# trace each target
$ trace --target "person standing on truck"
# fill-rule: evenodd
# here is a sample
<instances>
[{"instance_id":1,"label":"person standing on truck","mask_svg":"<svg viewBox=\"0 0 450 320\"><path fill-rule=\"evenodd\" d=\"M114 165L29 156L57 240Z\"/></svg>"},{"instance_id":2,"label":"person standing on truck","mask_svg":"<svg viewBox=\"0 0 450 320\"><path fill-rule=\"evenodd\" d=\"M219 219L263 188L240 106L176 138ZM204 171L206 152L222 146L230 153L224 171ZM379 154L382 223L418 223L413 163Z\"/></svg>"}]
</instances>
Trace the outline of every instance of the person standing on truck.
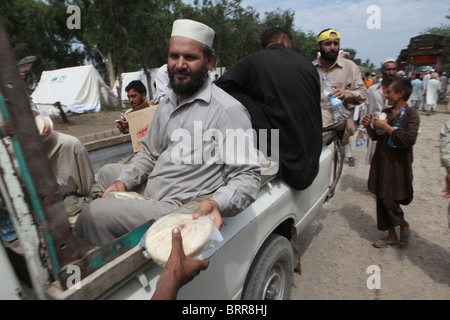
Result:
<instances>
[{"instance_id":1,"label":"person standing on truck","mask_svg":"<svg viewBox=\"0 0 450 320\"><path fill-rule=\"evenodd\" d=\"M199 210L193 213L194 217L211 214L218 228L222 227L222 216L234 216L250 205L256 198L261 182L261 168L257 151L254 147L253 136L249 114L242 104L224 91L213 84L208 74L216 57L212 48L215 31L202 23L186 19L179 19L174 22L169 45L168 68L171 89L160 104L153 117L147 133L142 142L143 148L127 165L111 164L102 167L98 174L99 185L104 189L103 198L95 200L83 209L74 228L76 234L96 245L104 245L149 221L164 216L184 204L202 195L212 194L211 198L202 202ZM108 197L109 192L135 191L147 200L117 199ZM238 146L238 150L244 148L244 154L235 152L235 142L237 136L239 141L244 141L244 146Z\"/></svg>"},{"instance_id":2,"label":"person standing on truck","mask_svg":"<svg viewBox=\"0 0 450 320\"><path fill-rule=\"evenodd\" d=\"M291 36L284 30L278 27L265 30L261 37L261 43L263 50L242 59L233 66L217 80L216 85L223 89L240 101L250 112L253 127L258 134L261 129L270 130L269 137L278 130L279 136L279 146L269 144L265 156L271 160L278 161L280 166L279 173L282 179L290 186L295 189L302 190L311 185L319 170L319 159L322 147L322 127L320 103L320 84L318 74L310 62L301 55L292 50ZM274 150L279 147L279 159L274 158ZM259 140L260 150L263 149Z\"/></svg>"},{"instance_id":3,"label":"person standing on truck","mask_svg":"<svg viewBox=\"0 0 450 320\"><path fill-rule=\"evenodd\" d=\"M342 145L345 149L345 155L350 166L355 166L355 159L353 155L353 145L355 145L355 140L354 133L357 125L353 119L354 107L364 102L367 96L367 89L362 80L361 73L357 65L352 61L339 56L340 44L340 34L336 29L329 28L319 32L317 43L317 48L320 53L320 57L312 62L319 73L321 80L324 76L335 83L335 89L333 92L333 96L341 100L347 110L346 114L335 120L329 101L322 88L321 99L323 130L336 128L340 130L344 130Z\"/></svg>"},{"instance_id":4,"label":"person standing on truck","mask_svg":"<svg viewBox=\"0 0 450 320\"><path fill-rule=\"evenodd\" d=\"M377 229L383 231L388 231L387 237L376 240L372 244L377 248L385 248L391 245L398 245L405 246L409 244L410 238L410 226L404 217L404 213L400 205L409 205L413 198L413 171L412 167L413 157L413 147L416 141L420 122L420 118L416 109L408 106L407 102L412 91L411 83L407 80L397 79L387 87L388 104L393 106L383 111L387 114L387 119L374 119L374 128L371 127L372 115L364 116L362 123L366 128L370 138L377 141L377 146L372 161L369 174L368 185L369 192L376 195ZM401 128L392 127L395 116L400 112L402 108L406 108L406 124ZM400 240L398 237L395 228L400 226ZM385 131L381 136L376 133L376 129ZM395 147L391 146L388 141L392 141Z\"/></svg>"}]
</instances>

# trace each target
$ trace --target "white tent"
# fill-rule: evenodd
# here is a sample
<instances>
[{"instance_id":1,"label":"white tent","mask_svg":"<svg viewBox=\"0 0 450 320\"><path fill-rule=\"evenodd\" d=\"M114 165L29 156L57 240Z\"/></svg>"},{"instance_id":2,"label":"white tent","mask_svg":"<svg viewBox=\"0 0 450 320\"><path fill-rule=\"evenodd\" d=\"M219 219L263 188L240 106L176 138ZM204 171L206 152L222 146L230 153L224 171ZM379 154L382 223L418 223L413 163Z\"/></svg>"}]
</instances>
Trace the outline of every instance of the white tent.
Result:
<instances>
[{"instance_id":1,"label":"white tent","mask_svg":"<svg viewBox=\"0 0 450 320\"><path fill-rule=\"evenodd\" d=\"M76 113L97 112L101 111L101 101L106 101L115 95L108 87L96 69L91 65L67 68L42 72L40 80L35 90L32 94L33 101L41 112L45 112L49 114L58 114L59 110L52 105L58 101L62 104L63 110Z\"/></svg>"},{"instance_id":2,"label":"white tent","mask_svg":"<svg viewBox=\"0 0 450 320\"><path fill-rule=\"evenodd\" d=\"M128 101L127 93L125 89L130 82L135 80L139 80L143 83L147 90L147 101L152 99L148 93L151 92L154 96L155 92L155 88L153 87L149 91L147 77L143 69L139 71L123 73L121 74L122 84L121 97L122 101ZM155 74L157 69L150 69L150 83L153 84L155 78ZM117 78L114 87L114 92L117 94L119 86L119 81Z\"/></svg>"}]
</instances>

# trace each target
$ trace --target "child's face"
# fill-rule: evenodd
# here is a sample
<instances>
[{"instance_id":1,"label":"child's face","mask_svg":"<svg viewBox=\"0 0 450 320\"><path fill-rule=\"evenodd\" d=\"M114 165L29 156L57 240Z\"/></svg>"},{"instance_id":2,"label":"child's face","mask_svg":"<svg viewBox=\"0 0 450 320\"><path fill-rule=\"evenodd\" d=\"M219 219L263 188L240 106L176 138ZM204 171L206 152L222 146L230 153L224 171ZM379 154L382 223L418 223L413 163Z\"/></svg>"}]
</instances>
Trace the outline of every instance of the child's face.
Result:
<instances>
[{"instance_id":1,"label":"child's face","mask_svg":"<svg viewBox=\"0 0 450 320\"><path fill-rule=\"evenodd\" d=\"M386 92L386 96L389 105L395 105L402 100L404 93L403 91L397 92L395 92L394 85L392 82L387 88Z\"/></svg>"}]
</instances>

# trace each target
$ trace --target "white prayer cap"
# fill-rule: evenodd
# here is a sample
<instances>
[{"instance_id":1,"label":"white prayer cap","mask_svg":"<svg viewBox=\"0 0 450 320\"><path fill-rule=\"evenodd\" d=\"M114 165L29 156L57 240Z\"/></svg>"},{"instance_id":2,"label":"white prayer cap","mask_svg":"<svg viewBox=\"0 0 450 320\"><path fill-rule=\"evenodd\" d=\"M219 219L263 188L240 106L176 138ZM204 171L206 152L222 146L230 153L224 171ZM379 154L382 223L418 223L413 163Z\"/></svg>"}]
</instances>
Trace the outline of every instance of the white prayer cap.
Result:
<instances>
[{"instance_id":1,"label":"white prayer cap","mask_svg":"<svg viewBox=\"0 0 450 320\"><path fill-rule=\"evenodd\" d=\"M389 57L391 58L384 58L386 59L382 60L381 65L381 67L385 66L383 65L389 62L391 62L396 63L396 59Z\"/></svg>"},{"instance_id":2,"label":"white prayer cap","mask_svg":"<svg viewBox=\"0 0 450 320\"><path fill-rule=\"evenodd\" d=\"M206 25L193 20L185 19L179 19L174 22L171 36L179 36L189 38L197 41L211 48L212 46L215 34L214 30Z\"/></svg>"},{"instance_id":3,"label":"white prayer cap","mask_svg":"<svg viewBox=\"0 0 450 320\"><path fill-rule=\"evenodd\" d=\"M35 117L35 123L39 133L39 135L42 135L45 128L46 127L50 127L49 129L53 130L53 122L49 116L40 114Z\"/></svg>"}]
</instances>

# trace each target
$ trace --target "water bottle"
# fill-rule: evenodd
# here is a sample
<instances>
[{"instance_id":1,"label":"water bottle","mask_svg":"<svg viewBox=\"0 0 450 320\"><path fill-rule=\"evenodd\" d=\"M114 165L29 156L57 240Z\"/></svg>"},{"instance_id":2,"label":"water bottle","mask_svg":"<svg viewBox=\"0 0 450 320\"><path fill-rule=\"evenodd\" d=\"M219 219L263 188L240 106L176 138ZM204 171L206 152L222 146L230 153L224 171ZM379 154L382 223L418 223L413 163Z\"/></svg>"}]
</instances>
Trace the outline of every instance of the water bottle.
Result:
<instances>
[{"instance_id":1,"label":"water bottle","mask_svg":"<svg viewBox=\"0 0 450 320\"><path fill-rule=\"evenodd\" d=\"M326 96L327 96L334 114L335 118L337 118L340 116L345 115L346 111L346 110L341 100L335 97L333 97L332 93L334 90L332 86L333 84L334 83L325 77L322 78L324 85L324 90L323 90Z\"/></svg>"},{"instance_id":2,"label":"water bottle","mask_svg":"<svg viewBox=\"0 0 450 320\"><path fill-rule=\"evenodd\" d=\"M395 129L403 128L406 124L407 121L406 108L402 108L398 114L395 117L393 121L392 127ZM393 142L392 140L392 136L389 136L388 142L388 146L389 146L393 148L397 148Z\"/></svg>"},{"instance_id":3,"label":"water bottle","mask_svg":"<svg viewBox=\"0 0 450 320\"><path fill-rule=\"evenodd\" d=\"M359 147L363 145L366 141L367 139L367 135L365 134L364 133L363 137L359 137L356 141L356 146Z\"/></svg>"},{"instance_id":4,"label":"water bottle","mask_svg":"<svg viewBox=\"0 0 450 320\"><path fill-rule=\"evenodd\" d=\"M18 237L14 227L9 218L2 218L0 222L0 232L1 236L5 241L9 242L13 242L13 241L18 239Z\"/></svg>"}]
</instances>

